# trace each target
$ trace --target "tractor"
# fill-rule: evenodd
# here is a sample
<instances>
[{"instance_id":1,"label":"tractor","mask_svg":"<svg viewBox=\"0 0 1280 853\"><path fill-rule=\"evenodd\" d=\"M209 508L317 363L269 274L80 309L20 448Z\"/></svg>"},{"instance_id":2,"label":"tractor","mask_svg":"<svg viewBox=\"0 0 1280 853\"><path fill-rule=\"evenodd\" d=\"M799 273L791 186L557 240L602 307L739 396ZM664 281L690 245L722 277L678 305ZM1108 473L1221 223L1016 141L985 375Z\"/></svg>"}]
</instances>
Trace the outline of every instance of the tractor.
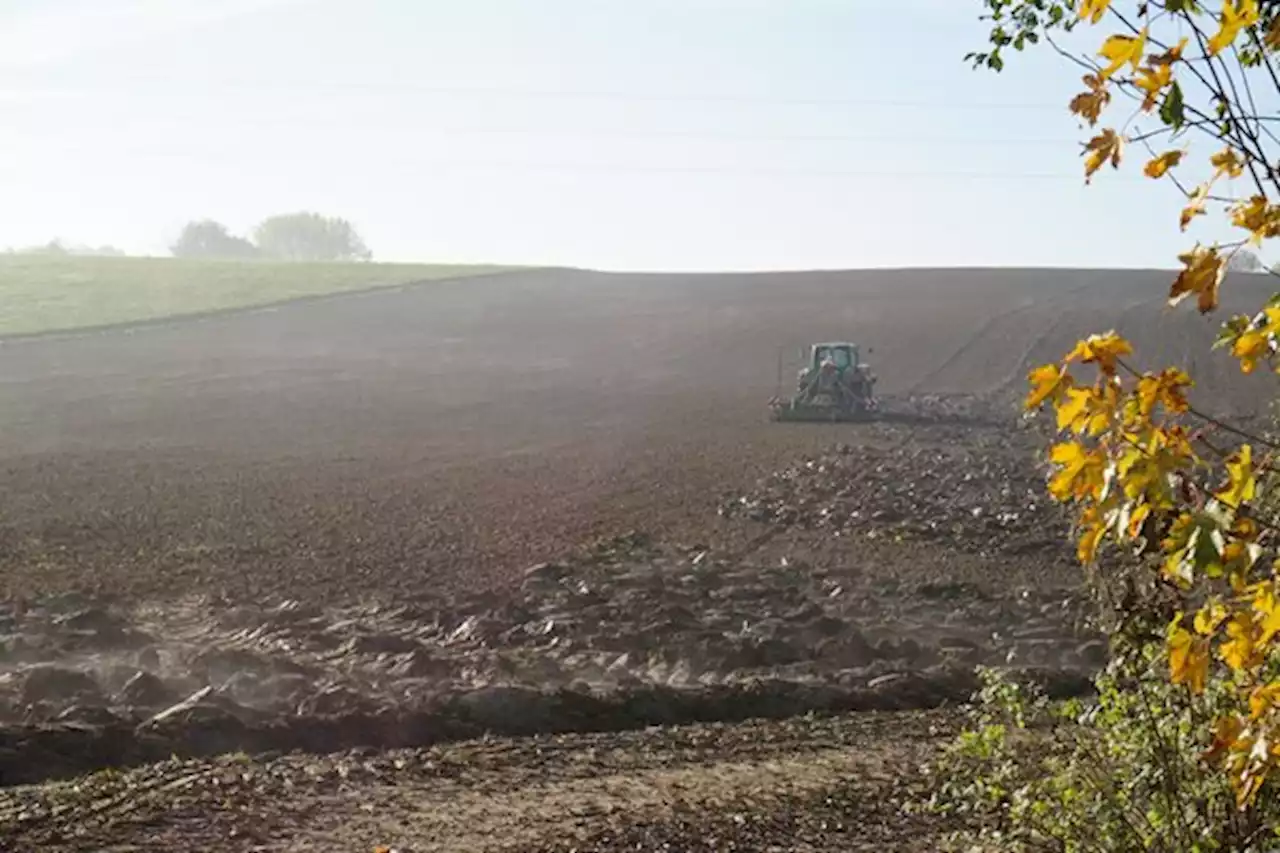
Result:
<instances>
[{"instance_id":1,"label":"tractor","mask_svg":"<svg viewBox=\"0 0 1280 853\"><path fill-rule=\"evenodd\" d=\"M810 345L808 352L807 365L799 372L796 394L786 401L776 396L769 402L772 416L775 421L854 421L871 419L878 410L874 389L876 378L862 361L860 347L850 342L827 342ZM781 382L781 356L779 362L779 386Z\"/></svg>"}]
</instances>

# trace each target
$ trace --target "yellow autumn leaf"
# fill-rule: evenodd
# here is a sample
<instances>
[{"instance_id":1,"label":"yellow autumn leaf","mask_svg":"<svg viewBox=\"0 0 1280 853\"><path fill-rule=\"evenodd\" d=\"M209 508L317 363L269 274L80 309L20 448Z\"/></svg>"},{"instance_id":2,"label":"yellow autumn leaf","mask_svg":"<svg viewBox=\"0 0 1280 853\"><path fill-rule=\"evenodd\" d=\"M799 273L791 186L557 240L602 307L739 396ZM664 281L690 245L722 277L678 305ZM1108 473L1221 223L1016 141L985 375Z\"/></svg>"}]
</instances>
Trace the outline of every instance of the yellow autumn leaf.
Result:
<instances>
[{"instance_id":1,"label":"yellow autumn leaf","mask_svg":"<svg viewBox=\"0 0 1280 853\"><path fill-rule=\"evenodd\" d=\"M1084 145L1086 183L1091 182L1091 178L1109 160L1113 168L1118 169L1123 151L1123 140L1114 129L1107 128L1091 139Z\"/></svg>"},{"instance_id":2,"label":"yellow autumn leaf","mask_svg":"<svg viewBox=\"0 0 1280 853\"><path fill-rule=\"evenodd\" d=\"M1259 619L1259 645L1264 646L1268 645L1280 631L1280 600L1276 595L1274 582L1261 586L1255 597L1253 603L1253 608Z\"/></svg>"},{"instance_id":3,"label":"yellow autumn leaf","mask_svg":"<svg viewBox=\"0 0 1280 853\"><path fill-rule=\"evenodd\" d=\"M1127 529L1128 536L1135 539L1140 533L1145 522L1150 515L1151 511L1151 505L1147 503L1141 503L1133 508L1129 515Z\"/></svg>"},{"instance_id":4,"label":"yellow autumn leaf","mask_svg":"<svg viewBox=\"0 0 1280 853\"><path fill-rule=\"evenodd\" d=\"M1252 721L1256 721L1276 709L1280 707L1280 681L1273 681L1267 684L1256 687L1251 693L1249 698L1250 716Z\"/></svg>"},{"instance_id":5,"label":"yellow autumn leaf","mask_svg":"<svg viewBox=\"0 0 1280 853\"><path fill-rule=\"evenodd\" d=\"M1162 177L1172 168L1179 164L1184 155L1182 150L1172 150L1163 153L1150 160L1144 167L1144 174L1149 177L1155 179Z\"/></svg>"},{"instance_id":6,"label":"yellow autumn leaf","mask_svg":"<svg viewBox=\"0 0 1280 853\"><path fill-rule=\"evenodd\" d=\"M1066 390L1064 398L1057 405L1057 424L1059 431L1067 431L1095 436L1105 432L1116 412L1118 393L1113 384L1109 383L1103 384L1098 387L1090 388L1074 387Z\"/></svg>"},{"instance_id":7,"label":"yellow autumn leaf","mask_svg":"<svg viewBox=\"0 0 1280 853\"><path fill-rule=\"evenodd\" d=\"M1105 459L1098 450L1089 450L1077 442L1069 441L1056 444L1050 451L1050 460L1058 469L1051 478L1048 487L1049 493L1059 501L1089 497L1100 493L1104 482Z\"/></svg>"},{"instance_id":8,"label":"yellow autumn leaf","mask_svg":"<svg viewBox=\"0 0 1280 853\"><path fill-rule=\"evenodd\" d=\"M1024 409L1031 410L1038 408L1047 400L1058 402L1067 390L1073 386L1073 380L1064 367L1056 364L1046 364L1032 370L1028 375L1028 382L1033 387L1024 401Z\"/></svg>"},{"instance_id":9,"label":"yellow autumn leaf","mask_svg":"<svg viewBox=\"0 0 1280 853\"><path fill-rule=\"evenodd\" d=\"M1242 0L1238 3L1233 0L1224 0L1219 23L1219 30L1208 40L1207 51L1210 56L1216 55L1231 45L1236 39L1241 30L1257 23L1260 16L1256 0Z\"/></svg>"},{"instance_id":10,"label":"yellow autumn leaf","mask_svg":"<svg viewBox=\"0 0 1280 853\"><path fill-rule=\"evenodd\" d=\"M1244 444L1228 458L1225 464L1228 476L1227 485L1214 493L1217 498L1230 507L1239 508L1256 496L1256 477L1252 460L1250 444Z\"/></svg>"},{"instance_id":11,"label":"yellow autumn leaf","mask_svg":"<svg viewBox=\"0 0 1280 853\"><path fill-rule=\"evenodd\" d=\"M1138 75L1134 82L1145 93L1141 108L1145 112L1149 112L1158 105L1161 93L1172 83L1172 68L1168 65L1159 65L1151 67L1143 67L1138 70Z\"/></svg>"},{"instance_id":12,"label":"yellow autumn leaf","mask_svg":"<svg viewBox=\"0 0 1280 853\"><path fill-rule=\"evenodd\" d=\"M1100 544L1107 530L1107 525L1101 514L1096 507L1089 507L1082 515L1079 526L1080 531L1077 546L1077 557L1080 562L1087 565L1093 562Z\"/></svg>"},{"instance_id":13,"label":"yellow autumn leaf","mask_svg":"<svg viewBox=\"0 0 1280 853\"><path fill-rule=\"evenodd\" d=\"M1149 417L1158 403L1172 413L1182 413L1187 411L1190 405L1183 390L1193 385L1191 377L1182 370L1175 368L1166 368L1158 375L1147 374L1139 379L1137 393L1140 411L1144 417Z\"/></svg>"},{"instance_id":14,"label":"yellow autumn leaf","mask_svg":"<svg viewBox=\"0 0 1280 853\"><path fill-rule=\"evenodd\" d=\"M1118 70L1127 63L1131 65L1132 70L1136 72L1142 59L1146 45L1148 29L1144 27L1137 36L1117 34L1107 37L1097 54L1107 60L1109 64L1099 72L1102 79L1108 79Z\"/></svg>"},{"instance_id":15,"label":"yellow autumn leaf","mask_svg":"<svg viewBox=\"0 0 1280 853\"><path fill-rule=\"evenodd\" d=\"M1175 280L1171 288L1168 301L1171 306L1175 306L1192 293L1197 296L1198 310L1202 313L1208 313L1217 307L1219 287L1226 271L1226 259L1218 253L1217 248L1208 248L1198 245L1191 250L1178 256L1184 267Z\"/></svg>"},{"instance_id":16,"label":"yellow autumn leaf","mask_svg":"<svg viewBox=\"0 0 1280 853\"><path fill-rule=\"evenodd\" d=\"M1094 24L1099 23L1110 5L1111 0L1081 0L1079 11L1079 16L1082 20L1087 19Z\"/></svg>"},{"instance_id":17,"label":"yellow autumn leaf","mask_svg":"<svg viewBox=\"0 0 1280 853\"><path fill-rule=\"evenodd\" d=\"M1233 179L1239 177L1244 172L1244 164L1235 149L1228 147L1210 157L1210 162L1214 169L1214 178L1224 174L1228 177Z\"/></svg>"},{"instance_id":18,"label":"yellow autumn leaf","mask_svg":"<svg viewBox=\"0 0 1280 853\"><path fill-rule=\"evenodd\" d=\"M1271 204L1265 196L1256 195L1245 201L1239 202L1230 209L1231 220L1234 225L1250 232L1250 243L1259 247L1263 240L1280 236L1280 205Z\"/></svg>"},{"instance_id":19,"label":"yellow autumn leaf","mask_svg":"<svg viewBox=\"0 0 1280 853\"><path fill-rule=\"evenodd\" d=\"M1226 622L1227 641L1220 646L1219 652L1224 662L1233 670L1238 672L1252 669L1261 664L1262 660L1256 641L1258 634L1258 628L1250 611L1238 611Z\"/></svg>"},{"instance_id":20,"label":"yellow autumn leaf","mask_svg":"<svg viewBox=\"0 0 1280 853\"><path fill-rule=\"evenodd\" d=\"M1258 362L1271 354L1271 338L1261 330L1254 329L1245 332L1238 337L1232 347L1232 354L1240 361L1242 373L1249 374L1255 371Z\"/></svg>"},{"instance_id":21,"label":"yellow autumn leaf","mask_svg":"<svg viewBox=\"0 0 1280 853\"><path fill-rule=\"evenodd\" d=\"M1081 563L1086 565L1090 564L1095 560L1097 551L1105 532L1105 525L1099 522L1082 529L1077 546L1077 558Z\"/></svg>"},{"instance_id":22,"label":"yellow autumn leaf","mask_svg":"<svg viewBox=\"0 0 1280 853\"><path fill-rule=\"evenodd\" d=\"M1188 204L1181 210L1180 221L1180 229L1185 231L1194 217L1205 214L1209 188L1207 184L1201 184L1188 195Z\"/></svg>"},{"instance_id":23,"label":"yellow autumn leaf","mask_svg":"<svg viewBox=\"0 0 1280 853\"><path fill-rule=\"evenodd\" d=\"M1203 636L1211 636L1228 616L1228 611L1220 600L1214 599L1206 603L1194 616L1194 628L1197 633Z\"/></svg>"},{"instance_id":24,"label":"yellow autumn leaf","mask_svg":"<svg viewBox=\"0 0 1280 853\"><path fill-rule=\"evenodd\" d=\"M1078 442L1064 442L1056 445L1050 450L1050 461L1059 467L1049 484L1049 492L1060 501L1064 501L1072 497L1074 481L1084 470L1087 463L1087 452Z\"/></svg>"},{"instance_id":25,"label":"yellow autumn leaf","mask_svg":"<svg viewBox=\"0 0 1280 853\"><path fill-rule=\"evenodd\" d=\"M1131 448L1122 455L1119 469L1122 473L1122 486L1125 496L1132 500L1138 499L1150 491L1161 482L1166 472L1158 459L1135 448Z\"/></svg>"},{"instance_id":26,"label":"yellow autumn leaf","mask_svg":"<svg viewBox=\"0 0 1280 853\"><path fill-rule=\"evenodd\" d=\"M1077 422L1087 418L1089 403L1093 396L1092 390L1087 388L1071 388L1066 391L1066 399L1058 405L1056 413L1058 430L1062 431L1070 428L1074 429Z\"/></svg>"},{"instance_id":27,"label":"yellow autumn leaf","mask_svg":"<svg viewBox=\"0 0 1280 853\"><path fill-rule=\"evenodd\" d=\"M1115 414L1115 407L1112 402L1095 396L1091 402L1090 409L1087 416L1079 426L1079 431L1089 436L1094 437L1102 435L1110 426Z\"/></svg>"},{"instance_id":28,"label":"yellow autumn leaf","mask_svg":"<svg viewBox=\"0 0 1280 853\"><path fill-rule=\"evenodd\" d=\"M1193 693L1199 694L1204 691L1207 680L1209 661L1209 650L1207 641L1194 635L1184 628L1174 625L1170 629L1167 641L1167 647L1172 681L1176 684L1186 684Z\"/></svg>"},{"instance_id":29,"label":"yellow autumn leaf","mask_svg":"<svg viewBox=\"0 0 1280 853\"><path fill-rule=\"evenodd\" d=\"M1134 353L1131 344L1113 330L1102 334L1094 334L1083 340L1079 341L1073 349L1066 357L1067 362L1079 360L1085 363L1096 363L1101 371L1108 376L1115 375L1120 357Z\"/></svg>"}]
</instances>

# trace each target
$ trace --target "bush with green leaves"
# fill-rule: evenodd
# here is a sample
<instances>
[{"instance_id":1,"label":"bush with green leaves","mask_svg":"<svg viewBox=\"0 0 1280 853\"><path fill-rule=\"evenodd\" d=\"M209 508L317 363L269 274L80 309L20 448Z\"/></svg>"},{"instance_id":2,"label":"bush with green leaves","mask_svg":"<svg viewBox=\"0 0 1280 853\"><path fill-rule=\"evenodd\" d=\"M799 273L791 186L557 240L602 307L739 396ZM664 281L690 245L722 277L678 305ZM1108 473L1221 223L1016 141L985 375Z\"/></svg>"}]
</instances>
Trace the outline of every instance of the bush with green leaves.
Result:
<instances>
[{"instance_id":1,"label":"bush with green leaves","mask_svg":"<svg viewBox=\"0 0 1280 853\"><path fill-rule=\"evenodd\" d=\"M1211 748L1210 723L1235 701L1235 692L1220 684L1197 696L1170 682L1163 671L1163 643L1158 641L1118 649L1110 664L1095 680L1095 697L1052 702L1042 692L997 670L983 669L983 686L970 710L971 723L926 770L935 793L922 809L960 819L966 828L951 837L955 850L1078 853L1149 850L1158 853L1263 853L1280 849L1280 799L1260 796L1249 808L1239 809L1230 780L1204 763Z\"/></svg>"}]
</instances>

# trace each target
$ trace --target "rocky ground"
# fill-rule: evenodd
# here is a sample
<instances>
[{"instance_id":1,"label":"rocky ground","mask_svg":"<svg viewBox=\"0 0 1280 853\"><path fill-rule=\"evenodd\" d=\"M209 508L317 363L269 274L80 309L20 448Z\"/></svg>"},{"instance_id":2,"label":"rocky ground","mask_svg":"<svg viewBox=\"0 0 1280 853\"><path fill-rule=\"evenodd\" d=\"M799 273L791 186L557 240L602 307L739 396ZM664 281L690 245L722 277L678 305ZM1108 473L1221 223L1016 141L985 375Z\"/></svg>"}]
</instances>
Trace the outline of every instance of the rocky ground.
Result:
<instances>
[{"instance_id":1,"label":"rocky ground","mask_svg":"<svg viewBox=\"0 0 1280 853\"><path fill-rule=\"evenodd\" d=\"M706 541L675 543L638 533L595 540L526 572L503 590L429 592L329 606L288 598L254 601L201 594L141 603L82 592L25 598L0 608L0 818L16 843L50 845L73 820L85 833L63 849L161 849L181 838L215 849L337 849L346 844L397 843L414 850L509 849L533 850L714 849L906 849L933 830L920 824L906 836L893 798L952 718L910 712L960 707L973 693L976 664L1012 668L1062 696L1087 691L1087 676L1106 660L1106 644L1089 629L1061 514L1042 498L1031 438L1008 426L886 424L862 428L865 441L804 458L726 499ZM443 771L477 750L497 763L490 769ZM534 737L493 747L489 737ZM429 804L462 802L458 812Z\"/></svg>"},{"instance_id":2,"label":"rocky ground","mask_svg":"<svg viewBox=\"0 0 1280 853\"><path fill-rule=\"evenodd\" d=\"M704 551L673 553L633 539L599 546L570 560L531 568L518 594L322 610L289 602L268 606L197 601L124 610L63 597L3 613L5 665L0 685L0 772L9 784L148 759L167 752L204 753L211 748L271 748L333 740L334 746L458 738L485 731L515 734L565 727L587 729L853 709L928 707L965 700L973 687L972 667L979 664L1028 668L1069 689L1105 659L1105 645L1083 626L1084 604L1073 591L1053 588L1011 590L996 596L963 582L902 587L844 569L724 563ZM406 727L433 732L405 735Z\"/></svg>"},{"instance_id":3,"label":"rocky ground","mask_svg":"<svg viewBox=\"0 0 1280 853\"><path fill-rule=\"evenodd\" d=\"M723 502L721 516L747 519L789 529L798 528L856 544L881 538L929 544L994 560L1033 556L1057 565L1073 561L1067 514L1045 492L1044 471L1033 463L1046 441L1042 432L1012 427L941 424L876 431L887 439L883 444L840 444L832 451L801 460L763 479L748 493Z\"/></svg>"}]
</instances>

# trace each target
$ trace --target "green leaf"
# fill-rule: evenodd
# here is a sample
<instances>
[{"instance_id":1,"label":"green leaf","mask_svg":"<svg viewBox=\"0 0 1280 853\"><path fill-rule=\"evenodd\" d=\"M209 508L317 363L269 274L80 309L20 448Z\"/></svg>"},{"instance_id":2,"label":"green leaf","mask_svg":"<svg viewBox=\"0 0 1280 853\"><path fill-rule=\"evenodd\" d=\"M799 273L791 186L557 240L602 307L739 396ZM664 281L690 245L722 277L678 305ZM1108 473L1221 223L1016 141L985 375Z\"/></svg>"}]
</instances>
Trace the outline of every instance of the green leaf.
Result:
<instances>
[{"instance_id":1,"label":"green leaf","mask_svg":"<svg viewBox=\"0 0 1280 853\"><path fill-rule=\"evenodd\" d=\"M1179 130L1185 123L1185 116L1183 94L1179 83L1175 81L1172 85L1161 107L1160 114L1161 119L1168 125Z\"/></svg>"}]
</instances>

